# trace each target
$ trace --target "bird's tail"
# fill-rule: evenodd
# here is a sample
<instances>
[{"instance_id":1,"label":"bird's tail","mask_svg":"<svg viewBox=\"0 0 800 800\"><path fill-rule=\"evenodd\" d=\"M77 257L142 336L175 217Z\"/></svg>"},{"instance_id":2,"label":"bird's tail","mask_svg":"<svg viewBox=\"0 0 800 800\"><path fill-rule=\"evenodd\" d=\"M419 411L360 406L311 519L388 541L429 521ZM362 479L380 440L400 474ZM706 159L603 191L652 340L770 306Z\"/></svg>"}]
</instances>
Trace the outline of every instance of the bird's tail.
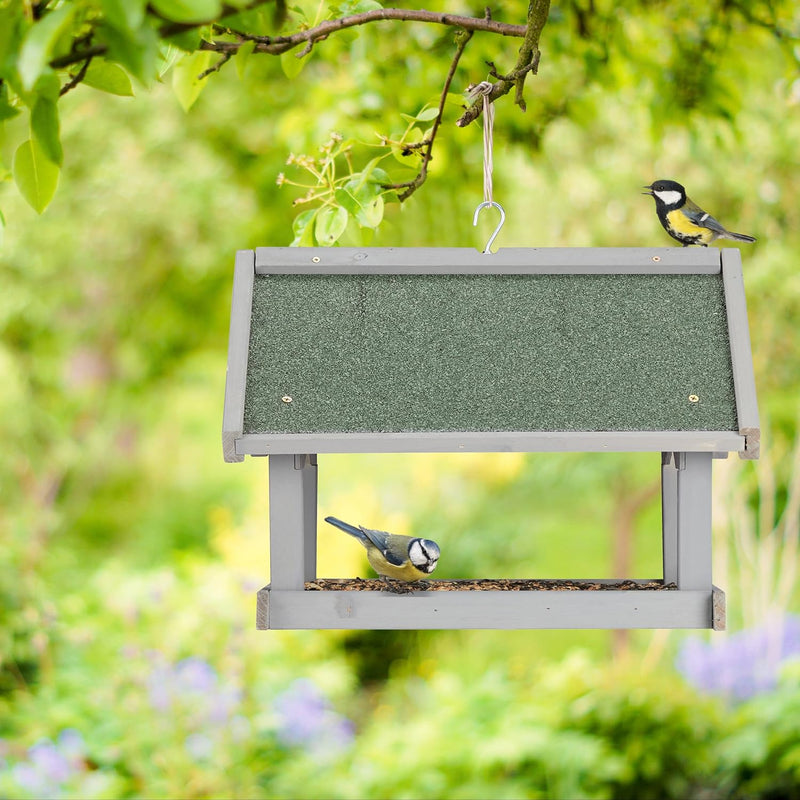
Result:
<instances>
[{"instance_id":1,"label":"bird's tail","mask_svg":"<svg viewBox=\"0 0 800 800\"><path fill-rule=\"evenodd\" d=\"M325 517L325 521L334 526L346 532L363 542L367 541L367 538L361 529L332 516Z\"/></svg>"},{"instance_id":2,"label":"bird's tail","mask_svg":"<svg viewBox=\"0 0 800 800\"><path fill-rule=\"evenodd\" d=\"M749 242L755 242L756 238L748 235L726 231L726 233L719 238L725 238L736 241Z\"/></svg>"}]
</instances>

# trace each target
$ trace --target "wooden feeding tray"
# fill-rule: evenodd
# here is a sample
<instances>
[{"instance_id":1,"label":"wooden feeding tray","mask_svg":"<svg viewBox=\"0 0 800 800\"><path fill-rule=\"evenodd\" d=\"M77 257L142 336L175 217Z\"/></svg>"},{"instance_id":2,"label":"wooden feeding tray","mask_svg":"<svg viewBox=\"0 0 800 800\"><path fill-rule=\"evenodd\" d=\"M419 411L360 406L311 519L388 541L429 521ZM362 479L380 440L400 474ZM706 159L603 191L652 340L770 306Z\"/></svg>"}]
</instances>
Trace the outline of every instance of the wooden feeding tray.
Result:
<instances>
[{"instance_id":1,"label":"wooden feeding tray","mask_svg":"<svg viewBox=\"0 0 800 800\"><path fill-rule=\"evenodd\" d=\"M724 624L724 596L711 582L711 460L737 451L743 459L758 457L759 429L740 256L737 249L619 248L510 249L487 255L470 249L259 248L236 254L223 430L224 459L239 462L246 456L269 456L271 583L258 593L258 628L530 628L719 627ZM402 594L379 591L368 581L334 581L316 576L317 469L319 453L444 452L653 452L659 455L662 480L663 575L656 581L431 581L426 589Z\"/></svg>"}]
</instances>

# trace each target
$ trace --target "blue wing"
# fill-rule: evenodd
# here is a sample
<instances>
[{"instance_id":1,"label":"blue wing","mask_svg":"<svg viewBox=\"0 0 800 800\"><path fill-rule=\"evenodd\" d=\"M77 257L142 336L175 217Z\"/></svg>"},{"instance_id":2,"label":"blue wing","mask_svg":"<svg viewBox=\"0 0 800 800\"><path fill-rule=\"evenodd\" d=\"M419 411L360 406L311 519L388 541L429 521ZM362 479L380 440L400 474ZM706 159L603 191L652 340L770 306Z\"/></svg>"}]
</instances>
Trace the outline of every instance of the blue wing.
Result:
<instances>
[{"instance_id":1,"label":"blue wing","mask_svg":"<svg viewBox=\"0 0 800 800\"><path fill-rule=\"evenodd\" d=\"M369 540L365 534L363 529L356 527L331 516L327 516L324 521L344 531L358 539L365 545L366 545Z\"/></svg>"},{"instance_id":2,"label":"blue wing","mask_svg":"<svg viewBox=\"0 0 800 800\"><path fill-rule=\"evenodd\" d=\"M718 234L725 234L729 232L713 217L690 200L687 199L686 203L680 210L693 224L711 230Z\"/></svg>"},{"instance_id":3,"label":"blue wing","mask_svg":"<svg viewBox=\"0 0 800 800\"><path fill-rule=\"evenodd\" d=\"M362 526L357 527L329 515L325 521L355 537L366 547L373 546L379 550L387 562L395 566L402 566L406 563L408 555L407 537L400 537L384 531L369 529Z\"/></svg>"},{"instance_id":4,"label":"blue wing","mask_svg":"<svg viewBox=\"0 0 800 800\"><path fill-rule=\"evenodd\" d=\"M381 553L388 563L399 567L404 565L408 560L408 537L393 534L383 531L365 528L362 526L361 530L369 540Z\"/></svg>"}]
</instances>

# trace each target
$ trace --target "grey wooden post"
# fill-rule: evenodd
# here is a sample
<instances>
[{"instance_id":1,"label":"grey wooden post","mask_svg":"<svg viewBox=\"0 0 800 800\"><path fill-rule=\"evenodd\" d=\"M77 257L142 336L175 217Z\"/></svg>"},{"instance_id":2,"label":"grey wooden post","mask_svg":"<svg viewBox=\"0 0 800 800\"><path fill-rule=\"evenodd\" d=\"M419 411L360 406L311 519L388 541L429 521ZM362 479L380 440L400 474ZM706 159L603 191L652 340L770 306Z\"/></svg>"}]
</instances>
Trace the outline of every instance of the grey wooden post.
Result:
<instances>
[{"instance_id":1,"label":"grey wooden post","mask_svg":"<svg viewBox=\"0 0 800 800\"><path fill-rule=\"evenodd\" d=\"M317 455L269 455L270 570L271 574L271 589L303 591L305 581L315 579L316 573Z\"/></svg>"},{"instance_id":2,"label":"grey wooden post","mask_svg":"<svg viewBox=\"0 0 800 800\"><path fill-rule=\"evenodd\" d=\"M662 538L663 580L665 584L677 583L678 577L677 503L677 469L671 452L662 452L661 479L662 509Z\"/></svg>"},{"instance_id":3,"label":"grey wooden post","mask_svg":"<svg viewBox=\"0 0 800 800\"><path fill-rule=\"evenodd\" d=\"M711 467L713 454L709 452L682 452L673 454L676 468L677 522L677 584L679 589L694 590L712 590L711 545Z\"/></svg>"}]
</instances>

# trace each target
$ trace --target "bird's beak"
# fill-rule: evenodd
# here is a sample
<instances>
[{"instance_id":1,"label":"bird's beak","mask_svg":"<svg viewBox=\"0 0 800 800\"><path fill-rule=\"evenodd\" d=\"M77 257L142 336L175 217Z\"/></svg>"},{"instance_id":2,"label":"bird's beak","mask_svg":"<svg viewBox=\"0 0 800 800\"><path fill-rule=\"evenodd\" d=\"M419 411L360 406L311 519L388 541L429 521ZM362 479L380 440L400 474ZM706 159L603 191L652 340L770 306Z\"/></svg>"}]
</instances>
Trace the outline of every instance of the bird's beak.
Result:
<instances>
[{"instance_id":1,"label":"bird's beak","mask_svg":"<svg viewBox=\"0 0 800 800\"><path fill-rule=\"evenodd\" d=\"M641 193L643 194L653 196L654 194L652 190L652 186L650 184L649 186L645 186L641 188L648 190L643 192Z\"/></svg>"}]
</instances>

